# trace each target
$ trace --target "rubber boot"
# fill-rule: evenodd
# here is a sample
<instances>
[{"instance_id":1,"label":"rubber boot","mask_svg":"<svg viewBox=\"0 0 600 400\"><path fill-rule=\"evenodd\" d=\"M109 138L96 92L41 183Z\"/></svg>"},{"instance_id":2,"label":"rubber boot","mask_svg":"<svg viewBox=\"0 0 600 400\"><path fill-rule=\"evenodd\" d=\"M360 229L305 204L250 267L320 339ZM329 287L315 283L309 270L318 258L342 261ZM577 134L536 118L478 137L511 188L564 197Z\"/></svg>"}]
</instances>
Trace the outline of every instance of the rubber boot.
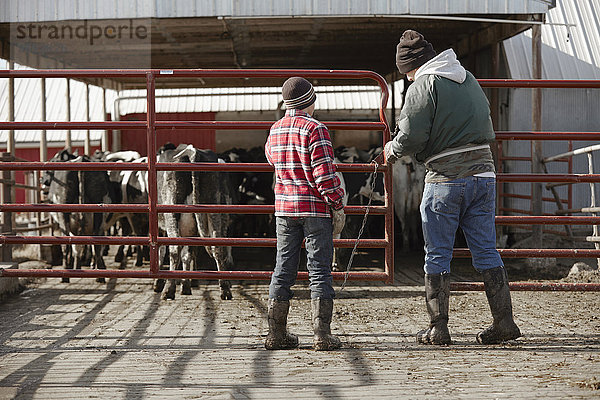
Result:
<instances>
[{"instance_id":1,"label":"rubber boot","mask_svg":"<svg viewBox=\"0 0 600 400\"><path fill-rule=\"evenodd\" d=\"M450 284L449 278L449 274L426 274L424 279L427 309L430 317L430 323L428 328L417 333L417 343L424 344L443 345L447 345L451 344L451 337L447 326L448 320Z\"/></svg>"},{"instance_id":2,"label":"rubber boot","mask_svg":"<svg viewBox=\"0 0 600 400\"><path fill-rule=\"evenodd\" d=\"M269 299L268 304L268 320L269 332L265 341L265 348L269 350L290 349L298 347L298 337L295 335L287 332L287 319L289 308L289 301L282 301L273 299Z\"/></svg>"},{"instance_id":3,"label":"rubber boot","mask_svg":"<svg viewBox=\"0 0 600 400\"><path fill-rule=\"evenodd\" d=\"M486 293L493 319L493 324L489 327L477 334L477 342L481 344L498 344L508 340L512 340L521 336L520 330L513 320L512 306L510 292L506 270L502 266L482 271L482 275Z\"/></svg>"},{"instance_id":4,"label":"rubber boot","mask_svg":"<svg viewBox=\"0 0 600 400\"><path fill-rule=\"evenodd\" d=\"M341 342L339 338L331 334L330 326L332 318L333 306L333 299L324 299L318 298L311 300L312 315L314 334L314 349L318 351L339 349L341 346Z\"/></svg>"}]
</instances>

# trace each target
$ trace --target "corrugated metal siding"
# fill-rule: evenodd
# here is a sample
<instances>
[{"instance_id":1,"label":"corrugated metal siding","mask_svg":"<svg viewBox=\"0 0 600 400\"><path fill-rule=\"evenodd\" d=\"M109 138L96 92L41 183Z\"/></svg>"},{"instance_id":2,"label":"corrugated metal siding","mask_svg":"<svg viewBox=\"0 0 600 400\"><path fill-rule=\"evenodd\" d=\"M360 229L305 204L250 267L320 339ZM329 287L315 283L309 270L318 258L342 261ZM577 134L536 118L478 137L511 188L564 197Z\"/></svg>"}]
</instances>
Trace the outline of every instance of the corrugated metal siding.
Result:
<instances>
[{"instance_id":1,"label":"corrugated metal siding","mask_svg":"<svg viewBox=\"0 0 600 400\"><path fill-rule=\"evenodd\" d=\"M569 28L563 26L545 24L542 28L542 58L544 79L600 79L600 0L577 1L573 0L559 0L556 7L547 14L547 21L555 23L569 23L577 25ZM598 131L600 124L600 89L548 89L543 91L542 128L548 131ZM529 31L504 41L504 45L511 78L518 79L531 79L531 32ZM524 89L511 90L508 100L508 130L518 131L531 129L531 91ZM573 188L574 209L590 206L590 184L575 184ZM529 146L524 146L522 141L507 142L507 155L516 156L530 156ZM566 142L543 142L544 155L549 156L567 151ZM573 173L588 173L587 156L576 156L573 160ZM521 162L508 162L509 172L530 172L530 164ZM530 184L509 184L510 191L514 193L530 193ZM521 209L530 207L528 201L511 199L508 207ZM548 167L550 172L566 172L566 164L552 163ZM594 167L597 172L600 167L600 153L593 156ZM574 148L585 147L597 143L587 142L574 142ZM545 212L553 212L557 207L549 203L545 205ZM566 187L560 187L561 197L566 198ZM544 196L550 196L550 192L545 190Z\"/></svg>"},{"instance_id":2,"label":"corrugated metal siding","mask_svg":"<svg viewBox=\"0 0 600 400\"><path fill-rule=\"evenodd\" d=\"M311 0L197 0L133 0L129 1L117 0L29 0L25 1L11 0L0 0L0 22L27 22L78 19L149 18L236 16L274 16L349 15L379 14L384 15L417 14L515 14L544 13L548 11L548 2L537 0L416 0L332 0L325 1Z\"/></svg>"},{"instance_id":3,"label":"corrugated metal siding","mask_svg":"<svg viewBox=\"0 0 600 400\"><path fill-rule=\"evenodd\" d=\"M544 89L543 94L543 100L542 129L550 131L597 131L600 124L600 114L596 111L600 109L600 90L570 89ZM509 118L509 130L518 131L524 131L531 130L531 91L527 89L517 89L512 91L509 100L510 113ZM589 184L573 184L573 208L589 207L591 201ZM521 141L506 141L505 146L505 154L510 156L529 157L531 153L529 143ZM543 141L543 155L547 157L568 151L567 142L563 141ZM531 173L531 166L530 162L514 161L505 162L505 172L516 173ZM588 161L586 155L580 155L573 158L573 173L588 173ZM529 194L531 185L527 183L509 183L509 192L520 194ZM558 162L548 163L548 173L567 173L567 163ZM508 208L529 209L529 201L514 199L509 199ZM594 169L596 173L600 172L600 154L596 153L593 157ZM585 147L598 143L593 142L579 141L572 144L574 149ZM552 203L545 203L545 212L553 213L557 207ZM558 187L561 198L567 199L566 187ZM544 197L552 197L551 191L544 189Z\"/></svg>"},{"instance_id":4,"label":"corrugated metal siding","mask_svg":"<svg viewBox=\"0 0 600 400\"><path fill-rule=\"evenodd\" d=\"M241 111L265 111L276 110L282 99L279 87L269 87L265 88L223 88L201 89L157 89L156 112L218 112ZM348 86L334 87L315 87L317 95L316 108L322 110L378 110L380 102L380 90L376 87ZM141 90L122 91L124 99L119 101L120 115L145 112L146 103L144 98L128 99L128 97L145 96L145 92ZM401 106L401 96L396 96L396 106L399 110ZM401 82L397 82L397 94L401 89ZM160 96L179 96L178 98L165 98Z\"/></svg>"},{"instance_id":5,"label":"corrugated metal siding","mask_svg":"<svg viewBox=\"0 0 600 400\"><path fill-rule=\"evenodd\" d=\"M250 87L242 88L174 89L157 89L156 110L161 113L210 112L274 111L281 102L281 89L277 87L258 88ZM316 108L323 110L378 110L380 103L380 92L377 86L342 86L340 87L316 87L317 95ZM15 79L15 121L41 121L41 79ZM46 79L47 107L47 121L66 121L66 79ZM119 103L120 115L146 112L145 90L122 91ZM71 120L76 121L85 121L85 84L71 79ZM102 90L95 86L90 85L90 120L103 120L102 109ZM0 79L0 120L8 121L8 79ZM41 131L29 130L15 132L16 143L39 142ZM106 93L107 113L113 114L117 92L108 89ZM66 131L48 130L47 135L48 141L64 142ZM402 81L396 81L396 108L400 111L401 103ZM72 130L73 141L85 140L85 131ZM101 131L91 131L92 141L101 140ZM0 142L3 146L7 139L7 131L0 131ZM0 59L0 68L8 68L7 62ZM19 69L24 68L16 64L15 68ZM144 98L127 99L135 96ZM174 96L168 98L160 96Z\"/></svg>"},{"instance_id":6,"label":"corrugated metal siding","mask_svg":"<svg viewBox=\"0 0 600 400\"><path fill-rule=\"evenodd\" d=\"M568 23L576 25L570 27L559 25L542 25L542 41L543 79L600 79L600 0L558 0L557 7L547 12L547 23ZM503 41L510 72L512 79L531 79L531 71L532 57L531 30Z\"/></svg>"},{"instance_id":7,"label":"corrugated metal siding","mask_svg":"<svg viewBox=\"0 0 600 400\"><path fill-rule=\"evenodd\" d=\"M41 79L15 79L15 121L41 121ZM46 79L46 90L47 98L46 105L47 121L67 121L66 102L66 79ZM71 80L71 121L86 121L85 98L85 84ZM105 120L102 114L102 88L90 86L90 120L95 121ZM8 122L8 79L0 79L0 120ZM14 137L17 143L39 142L41 134L40 130L17 130ZM64 142L66 135L66 131L56 130L47 130L47 142ZM71 130L73 142L79 142L85 139L86 131L80 130ZM91 141L98 142L101 138L102 131L90 131ZM117 95L114 91L107 90L107 104L112 104ZM0 131L0 143L3 148L8 136L8 131ZM6 60L0 60L0 68L8 68ZM16 70L25 68L15 64Z\"/></svg>"}]
</instances>

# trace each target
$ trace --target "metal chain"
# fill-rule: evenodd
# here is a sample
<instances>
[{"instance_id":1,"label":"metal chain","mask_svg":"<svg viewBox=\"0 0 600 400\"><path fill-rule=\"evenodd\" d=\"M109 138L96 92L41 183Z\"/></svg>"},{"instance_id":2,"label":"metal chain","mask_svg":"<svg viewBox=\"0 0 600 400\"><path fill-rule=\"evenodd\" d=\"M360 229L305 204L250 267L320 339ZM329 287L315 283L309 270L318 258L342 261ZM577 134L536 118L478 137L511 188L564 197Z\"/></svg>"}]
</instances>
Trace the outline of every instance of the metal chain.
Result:
<instances>
[{"instance_id":1,"label":"metal chain","mask_svg":"<svg viewBox=\"0 0 600 400\"><path fill-rule=\"evenodd\" d=\"M339 290L339 292L343 291L347 282L348 277L355 253L361 237L363 233L369 213L375 187L378 166L379 165L375 158L372 162L370 163L374 165L374 170L370 176L372 178L371 185L371 190L369 196L368 201L362 223L348 262L345 273L344 280Z\"/></svg>"}]
</instances>

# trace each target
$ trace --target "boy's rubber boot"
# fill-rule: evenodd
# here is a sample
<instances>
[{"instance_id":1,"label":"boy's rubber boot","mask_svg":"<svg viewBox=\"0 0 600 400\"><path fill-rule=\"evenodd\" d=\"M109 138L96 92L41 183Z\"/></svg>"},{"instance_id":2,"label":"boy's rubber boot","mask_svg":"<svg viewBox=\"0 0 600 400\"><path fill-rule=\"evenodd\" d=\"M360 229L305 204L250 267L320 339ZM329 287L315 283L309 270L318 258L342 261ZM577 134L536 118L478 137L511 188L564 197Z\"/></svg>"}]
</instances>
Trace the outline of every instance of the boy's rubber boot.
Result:
<instances>
[{"instance_id":1,"label":"boy's rubber boot","mask_svg":"<svg viewBox=\"0 0 600 400\"><path fill-rule=\"evenodd\" d=\"M265 348L269 350L292 349L298 347L298 338L296 335L292 334L287 331L287 318L290 304L289 300L283 301L273 299L269 299L268 306L268 320L269 332L265 341Z\"/></svg>"},{"instance_id":2,"label":"boy's rubber boot","mask_svg":"<svg viewBox=\"0 0 600 400\"><path fill-rule=\"evenodd\" d=\"M322 299L318 298L311 300L312 315L314 334L314 349L318 351L325 350L333 350L341 348L341 342L339 338L331 334L330 326L332 317L333 307L333 299Z\"/></svg>"}]
</instances>

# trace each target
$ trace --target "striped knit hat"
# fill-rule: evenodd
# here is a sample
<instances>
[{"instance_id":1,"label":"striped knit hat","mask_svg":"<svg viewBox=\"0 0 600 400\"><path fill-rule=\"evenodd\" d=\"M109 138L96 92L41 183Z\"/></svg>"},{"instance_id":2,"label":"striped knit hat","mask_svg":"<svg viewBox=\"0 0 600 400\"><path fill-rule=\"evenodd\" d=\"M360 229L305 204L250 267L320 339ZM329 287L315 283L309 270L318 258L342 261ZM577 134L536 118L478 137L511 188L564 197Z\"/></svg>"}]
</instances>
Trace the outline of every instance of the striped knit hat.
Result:
<instances>
[{"instance_id":1,"label":"striped knit hat","mask_svg":"<svg viewBox=\"0 0 600 400\"><path fill-rule=\"evenodd\" d=\"M304 109L313 104L316 100L316 96L312 84L307 80L301 77L291 77L285 81L282 87L282 92L284 103L287 109Z\"/></svg>"}]
</instances>

